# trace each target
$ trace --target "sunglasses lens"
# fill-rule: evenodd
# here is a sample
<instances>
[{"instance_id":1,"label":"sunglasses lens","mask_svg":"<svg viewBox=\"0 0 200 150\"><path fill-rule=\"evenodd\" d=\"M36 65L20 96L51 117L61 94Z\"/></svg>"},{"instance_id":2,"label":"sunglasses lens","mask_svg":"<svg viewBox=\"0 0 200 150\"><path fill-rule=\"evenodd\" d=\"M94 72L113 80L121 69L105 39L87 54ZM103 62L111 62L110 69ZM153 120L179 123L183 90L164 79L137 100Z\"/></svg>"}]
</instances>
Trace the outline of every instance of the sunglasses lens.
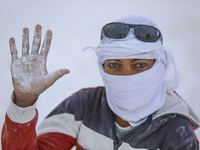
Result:
<instances>
[{"instance_id":1,"label":"sunglasses lens","mask_svg":"<svg viewBox=\"0 0 200 150\"><path fill-rule=\"evenodd\" d=\"M111 23L106 25L105 25L102 30L101 36L102 36L104 32L104 35L108 38L121 39L126 37L128 33L130 28L134 28L136 38L139 40L146 42L156 42L160 36L160 32L157 29L150 26L144 25L131 25L120 23Z\"/></svg>"},{"instance_id":2,"label":"sunglasses lens","mask_svg":"<svg viewBox=\"0 0 200 150\"><path fill-rule=\"evenodd\" d=\"M106 37L110 38L114 38L119 39L126 37L127 34L129 29L129 26L125 24L121 24L117 23L119 24L111 23L113 24L109 24L105 26L104 27L102 31Z\"/></svg>"},{"instance_id":3,"label":"sunglasses lens","mask_svg":"<svg viewBox=\"0 0 200 150\"><path fill-rule=\"evenodd\" d=\"M137 39L148 42L156 42L159 36L159 31L152 27L146 26L136 26L135 29L135 34Z\"/></svg>"}]
</instances>

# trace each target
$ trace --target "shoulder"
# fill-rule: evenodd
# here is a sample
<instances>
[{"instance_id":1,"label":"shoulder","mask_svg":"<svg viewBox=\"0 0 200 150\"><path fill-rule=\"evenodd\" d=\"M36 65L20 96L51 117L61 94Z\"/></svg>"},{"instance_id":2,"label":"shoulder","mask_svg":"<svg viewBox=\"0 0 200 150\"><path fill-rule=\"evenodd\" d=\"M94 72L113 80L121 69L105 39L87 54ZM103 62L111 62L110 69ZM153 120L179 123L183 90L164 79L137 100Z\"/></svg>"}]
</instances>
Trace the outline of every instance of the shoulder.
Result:
<instances>
[{"instance_id":1,"label":"shoulder","mask_svg":"<svg viewBox=\"0 0 200 150\"><path fill-rule=\"evenodd\" d=\"M71 97L73 99L79 98L80 99L91 99L101 96L105 94L105 88L101 86L98 87L84 88L73 94Z\"/></svg>"},{"instance_id":2,"label":"shoulder","mask_svg":"<svg viewBox=\"0 0 200 150\"><path fill-rule=\"evenodd\" d=\"M98 105L102 100L104 96L105 98L105 88L103 87L96 87L92 88L86 88L82 89L79 91L75 93L70 97L65 101L69 101L69 106L73 106L75 110L77 108L81 109L79 108L90 109L92 107L98 106Z\"/></svg>"},{"instance_id":3,"label":"shoulder","mask_svg":"<svg viewBox=\"0 0 200 150\"><path fill-rule=\"evenodd\" d=\"M172 148L177 149L183 148L183 147L192 143L198 143L198 140L195 134L193 127L191 123L188 119L178 115L176 116L168 121L168 122L159 128L161 136L163 140L163 144L169 145L170 144Z\"/></svg>"},{"instance_id":4,"label":"shoulder","mask_svg":"<svg viewBox=\"0 0 200 150\"><path fill-rule=\"evenodd\" d=\"M86 111L92 109L90 108L98 106L99 102L100 104L105 93L105 89L106 88L98 86L100 87L88 88L86 88L82 89L75 93L70 96L60 103L48 116L48 117L53 115L65 113L74 114L79 114L79 116L83 116L80 114L82 114Z\"/></svg>"},{"instance_id":5,"label":"shoulder","mask_svg":"<svg viewBox=\"0 0 200 150\"><path fill-rule=\"evenodd\" d=\"M184 138L186 136L193 136L194 138L194 131L190 121L187 119L181 116L177 115L175 117L170 120L163 126L166 130L166 132L171 133L173 133L173 136L176 136L176 138Z\"/></svg>"},{"instance_id":6,"label":"shoulder","mask_svg":"<svg viewBox=\"0 0 200 150\"><path fill-rule=\"evenodd\" d=\"M157 118L171 114L177 115L187 119L190 120L195 130L196 129L200 127L200 120L199 118L189 106L176 92L167 92L166 97L166 99L164 105L158 110L152 114L152 116L153 120Z\"/></svg>"},{"instance_id":7,"label":"shoulder","mask_svg":"<svg viewBox=\"0 0 200 150\"><path fill-rule=\"evenodd\" d=\"M86 88L82 89L77 92L73 94L65 100L65 103L69 103L66 105L72 106L73 104L73 107L86 107L91 105L95 105L95 104L100 102L105 95L105 88L103 87L96 87L92 88Z\"/></svg>"}]
</instances>

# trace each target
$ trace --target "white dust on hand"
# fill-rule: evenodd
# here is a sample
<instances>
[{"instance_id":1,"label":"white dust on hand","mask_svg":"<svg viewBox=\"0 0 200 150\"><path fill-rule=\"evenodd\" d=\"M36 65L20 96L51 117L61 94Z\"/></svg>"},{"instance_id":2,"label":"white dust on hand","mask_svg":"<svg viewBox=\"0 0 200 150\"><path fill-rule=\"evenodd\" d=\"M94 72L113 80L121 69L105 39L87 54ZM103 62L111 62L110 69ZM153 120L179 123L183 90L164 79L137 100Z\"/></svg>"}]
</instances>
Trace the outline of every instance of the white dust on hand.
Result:
<instances>
[{"instance_id":1,"label":"white dust on hand","mask_svg":"<svg viewBox=\"0 0 200 150\"><path fill-rule=\"evenodd\" d=\"M43 57L44 56L38 55L26 55L28 56L24 56L17 60L13 62L11 69L14 87L15 88L15 92L20 92L19 94L25 93L30 94L38 95L42 93L45 89L45 76L47 73L46 67L45 65L45 61Z\"/></svg>"}]
</instances>

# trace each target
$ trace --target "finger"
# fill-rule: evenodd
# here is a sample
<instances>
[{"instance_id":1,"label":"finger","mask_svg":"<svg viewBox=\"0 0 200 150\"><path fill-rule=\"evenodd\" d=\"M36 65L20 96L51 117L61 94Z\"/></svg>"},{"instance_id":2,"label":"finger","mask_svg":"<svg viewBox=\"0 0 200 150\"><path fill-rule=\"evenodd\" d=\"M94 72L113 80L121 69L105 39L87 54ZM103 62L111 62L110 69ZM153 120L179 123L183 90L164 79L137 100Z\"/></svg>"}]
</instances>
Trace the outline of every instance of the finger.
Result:
<instances>
[{"instance_id":1,"label":"finger","mask_svg":"<svg viewBox=\"0 0 200 150\"><path fill-rule=\"evenodd\" d=\"M46 80L47 78L46 82L46 86L49 87L52 85L60 78L64 75L70 73L70 70L66 69L61 69L59 70L58 70L48 74L48 75L45 76L47 77Z\"/></svg>"},{"instance_id":2,"label":"finger","mask_svg":"<svg viewBox=\"0 0 200 150\"><path fill-rule=\"evenodd\" d=\"M11 37L9 41L11 56L12 62L13 62L18 59L18 53L15 42L15 40L12 36L12 39Z\"/></svg>"},{"instance_id":3,"label":"finger","mask_svg":"<svg viewBox=\"0 0 200 150\"><path fill-rule=\"evenodd\" d=\"M22 39L22 56L24 56L28 55L29 51L29 32L28 28L24 28L23 30Z\"/></svg>"},{"instance_id":4,"label":"finger","mask_svg":"<svg viewBox=\"0 0 200 150\"><path fill-rule=\"evenodd\" d=\"M42 28L41 25L36 25L34 34L32 47L31 54L38 54L39 49L41 42L41 32Z\"/></svg>"},{"instance_id":5,"label":"finger","mask_svg":"<svg viewBox=\"0 0 200 150\"><path fill-rule=\"evenodd\" d=\"M49 29L46 33L45 37L41 50L40 55L43 55L45 58L46 59L50 48L52 36L52 31L50 30Z\"/></svg>"}]
</instances>

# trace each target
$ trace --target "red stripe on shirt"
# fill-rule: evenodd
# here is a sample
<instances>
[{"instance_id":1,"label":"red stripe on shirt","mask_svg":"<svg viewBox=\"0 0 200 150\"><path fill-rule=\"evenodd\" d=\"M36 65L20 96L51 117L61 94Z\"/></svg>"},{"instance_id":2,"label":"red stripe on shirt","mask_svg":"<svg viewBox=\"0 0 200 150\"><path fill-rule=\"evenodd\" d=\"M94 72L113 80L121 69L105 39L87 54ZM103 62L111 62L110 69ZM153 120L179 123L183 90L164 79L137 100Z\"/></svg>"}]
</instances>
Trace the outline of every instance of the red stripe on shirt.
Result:
<instances>
[{"instance_id":1,"label":"red stripe on shirt","mask_svg":"<svg viewBox=\"0 0 200 150\"><path fill-rule=\"evenodd\" d=\"M76 143L76 139L68 135L62 133L54 132L46 133L41 135L37 137L35 129L38 117L38 113L37 111L35 118L29 122L22 124L14 122L6 115L4 125L2 129L2 134L1 138L2 144L2 149L5 150L13 150L11 149L20 150L55 150L70 149L75 145L77 145L78 148L79 146L79 150L85 150L77 143Z\"/></svg>"}]
</instances>

